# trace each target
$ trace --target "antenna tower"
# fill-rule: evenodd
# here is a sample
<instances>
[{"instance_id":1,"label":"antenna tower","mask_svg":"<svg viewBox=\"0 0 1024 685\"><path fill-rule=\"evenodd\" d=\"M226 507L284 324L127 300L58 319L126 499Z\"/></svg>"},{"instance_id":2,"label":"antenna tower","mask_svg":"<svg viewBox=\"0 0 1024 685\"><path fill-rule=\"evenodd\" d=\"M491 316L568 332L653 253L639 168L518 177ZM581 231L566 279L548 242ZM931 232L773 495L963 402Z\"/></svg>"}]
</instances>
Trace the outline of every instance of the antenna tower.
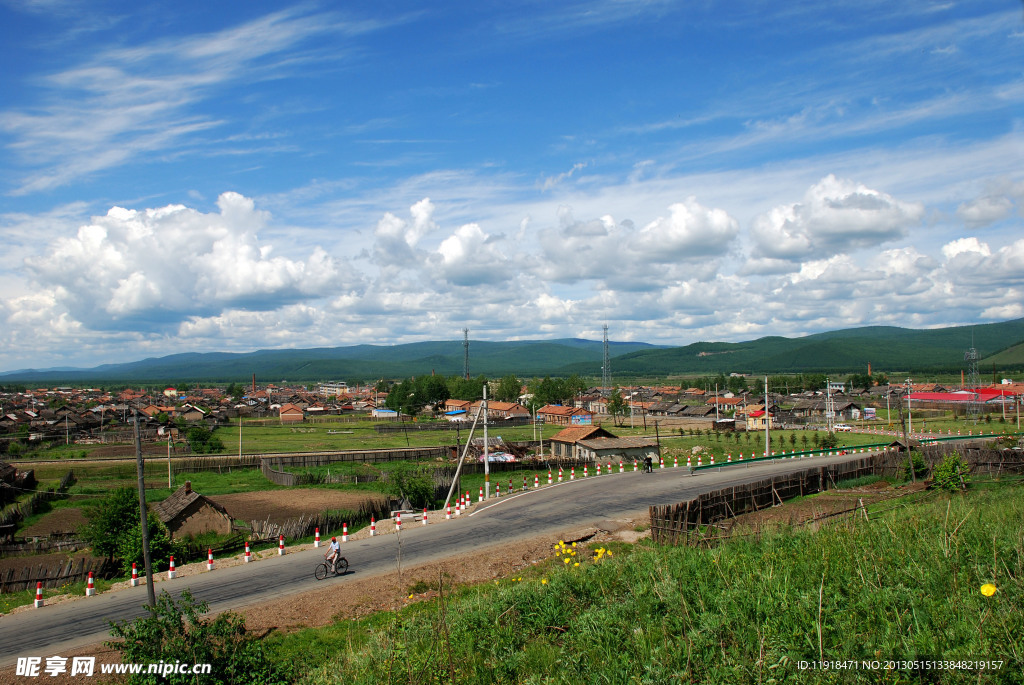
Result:
<instances>
[{"instance_id":1,"label":"antenna tower","mask_svg":"<svg viewBox=\"0 0 1024 685\"><path fill-rule=\"evenodd\" d=\"M602 377L602 387L610 390L611 386L610 360L608 334L608 326L606 323L603 327L603 354Z\"/></svg>"},{"instance_id":2,"label":"antenna tower","mask_svg":"<svg viewBox=\"0 0 1024 685\"><path fill-rule=\"evenodd\" d=\"M468 328L463 328L464 338L463 344L464 350L464 376L465 380L469 380L470 376L469 365L469 347Z\"/></svg>"}]
</instances>

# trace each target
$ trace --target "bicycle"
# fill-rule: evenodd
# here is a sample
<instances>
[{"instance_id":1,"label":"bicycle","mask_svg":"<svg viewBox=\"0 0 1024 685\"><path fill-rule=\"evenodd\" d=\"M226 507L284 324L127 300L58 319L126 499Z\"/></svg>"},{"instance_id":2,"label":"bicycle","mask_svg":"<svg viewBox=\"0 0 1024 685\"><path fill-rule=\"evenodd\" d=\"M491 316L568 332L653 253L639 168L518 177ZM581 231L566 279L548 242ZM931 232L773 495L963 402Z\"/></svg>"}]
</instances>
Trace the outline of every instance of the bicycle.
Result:
<instances>
[{"instance_id":1,"label":"bicycle","mask_svg":"<svg viewBox=\"0 0 1024 685\"><path fill-rule=\"evenodd\" d=\"M324 561L318 564L315 569L314 575L317 580L322 580L332 573L330 562ZM336 560L333 574L337 576L343 575L348 571L349 563L345 557L340 557Z\"/></svg>"}]
</instances>

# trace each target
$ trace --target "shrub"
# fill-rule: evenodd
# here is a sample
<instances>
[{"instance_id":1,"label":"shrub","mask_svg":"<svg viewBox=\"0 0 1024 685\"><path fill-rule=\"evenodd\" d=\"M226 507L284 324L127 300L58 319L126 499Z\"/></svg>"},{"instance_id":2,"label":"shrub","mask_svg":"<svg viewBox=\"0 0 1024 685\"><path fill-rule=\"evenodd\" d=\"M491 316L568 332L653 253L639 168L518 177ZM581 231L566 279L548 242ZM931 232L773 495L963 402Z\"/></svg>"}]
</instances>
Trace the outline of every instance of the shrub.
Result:
<instances>
[{"instance_id":1,"label":"shrub","mask_svg":"<svg viewBox=\"0 0 1024 685\"><path fill-rule=\"evenodd\" d=\"M200 682L206 685L234 683L268 684L290 682L289 674L266 656L262 642L245 634L244 619L227 611L210 620L203 620L200 616L208 611L208 603L195 600L186 588L177 605L168 593L162 591L155 607L145 606L149 616L119 623L111 622L111 637L123 639L106 644L120 652L125 663L153 663L212 664L211 673L198 676L191 674L137 674L130 677L129 682L139 684L179 684Z\"/></svg>"},{"instance_id":2,"label":"shrub","mask_svg":"<svg viewBox=\"0 0 1024 685\"><path fill-rule=\"evenodd\" d=\"M953 452L946 456L933 470L933 484L939 488L950 491L956 491L966 489L969 478L969 467L967 463L959 453Z\"/></svg>"},{"instance_id":3,"label":"shrub","mask_svg":"<svg viewBox=\"0 0 1024 685\"><path fill-rule=\"evenodd\" d=\"M910 458L902 464L906 480L911 480L913 476L920 480L927 475L928 469L927 465L922 455L917 452L911 452ZM912 461L914 471L912 477L911 470L911 463Z\"/></svg>"}]
</instances>

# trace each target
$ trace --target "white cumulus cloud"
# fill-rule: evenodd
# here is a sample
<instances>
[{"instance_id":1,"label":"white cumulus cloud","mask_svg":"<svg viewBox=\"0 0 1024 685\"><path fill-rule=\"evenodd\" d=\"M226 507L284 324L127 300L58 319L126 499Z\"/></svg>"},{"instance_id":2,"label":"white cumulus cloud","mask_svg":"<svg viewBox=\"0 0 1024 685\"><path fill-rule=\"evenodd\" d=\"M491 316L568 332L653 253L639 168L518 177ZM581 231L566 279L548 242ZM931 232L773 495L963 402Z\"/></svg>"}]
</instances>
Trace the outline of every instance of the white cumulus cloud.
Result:
<instances>
[{"instance_id":1,"label":"white cumulus cloud","mask_svg":"<svg viewBox=\"0 0 1024 685\"><path fill-rule=\"evenodd\" d=\"M304 261L282 256L271 257L273 245L261 244L257 234L270 217L256 208L252 200L231 192L219 196L219 213L206 214L177 204L140 211L115 207L78 229L76 235L57 238L46 252L25 260L39 286L53 293L54 301L74 318L97 330L127 327L158 328L196 314L210 315L232 306L247 309L273 309L284 303L323 296L342 279L338 261L318 248Z\"/></svg>"},{"instance_id":2,"label":"white cumulus cloud","mask_svg":"<svg viewBox=\"0 0 1024 685\"><path fill-rule=\"evenodd\" d=\"M752 230L759 252L751 256L796 260L823 258L861 248L875 246L903 237L908 229L920 222L924 212L922 204L899 201L887 194L854 182L829 175L809 189L801 202L778 206L754 219Z\"/></svg>"}]
</instances>

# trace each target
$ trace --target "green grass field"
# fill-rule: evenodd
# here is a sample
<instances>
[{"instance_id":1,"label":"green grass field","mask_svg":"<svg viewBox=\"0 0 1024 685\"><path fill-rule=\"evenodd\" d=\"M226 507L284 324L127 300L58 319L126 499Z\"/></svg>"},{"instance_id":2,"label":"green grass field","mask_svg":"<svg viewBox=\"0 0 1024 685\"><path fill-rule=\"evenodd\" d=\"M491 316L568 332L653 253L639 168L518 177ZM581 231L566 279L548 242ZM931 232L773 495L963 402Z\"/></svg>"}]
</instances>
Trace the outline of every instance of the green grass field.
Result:
<instances>
[{"instance_id":1,"label":"green grass field","mask_svg":"<svg viewBox=\"0 0 1024 685\"><path fill-rule=\"evenodd\" d=\"M1020 683L1024 663L1024 503L1019 485L980 487L965 495L935 495L913 505L872 511L870 522L859 518L814 532L785 527L754 537L740 538L712 549L658 548L649 542L571 548L554 545L550 560L514 576L474 587L446 588L444 597L320 629L270 637L267 644L278 663L293 663L296 683L345 683L664 683L677 682L758 683ZM998 667L988 671L931 668L922 675L900 668L885 670L885 662L917 659L985 660ZM822 671L799 666L823 660L879 661L877 668Z\"/></svg>"}]
</instances>

